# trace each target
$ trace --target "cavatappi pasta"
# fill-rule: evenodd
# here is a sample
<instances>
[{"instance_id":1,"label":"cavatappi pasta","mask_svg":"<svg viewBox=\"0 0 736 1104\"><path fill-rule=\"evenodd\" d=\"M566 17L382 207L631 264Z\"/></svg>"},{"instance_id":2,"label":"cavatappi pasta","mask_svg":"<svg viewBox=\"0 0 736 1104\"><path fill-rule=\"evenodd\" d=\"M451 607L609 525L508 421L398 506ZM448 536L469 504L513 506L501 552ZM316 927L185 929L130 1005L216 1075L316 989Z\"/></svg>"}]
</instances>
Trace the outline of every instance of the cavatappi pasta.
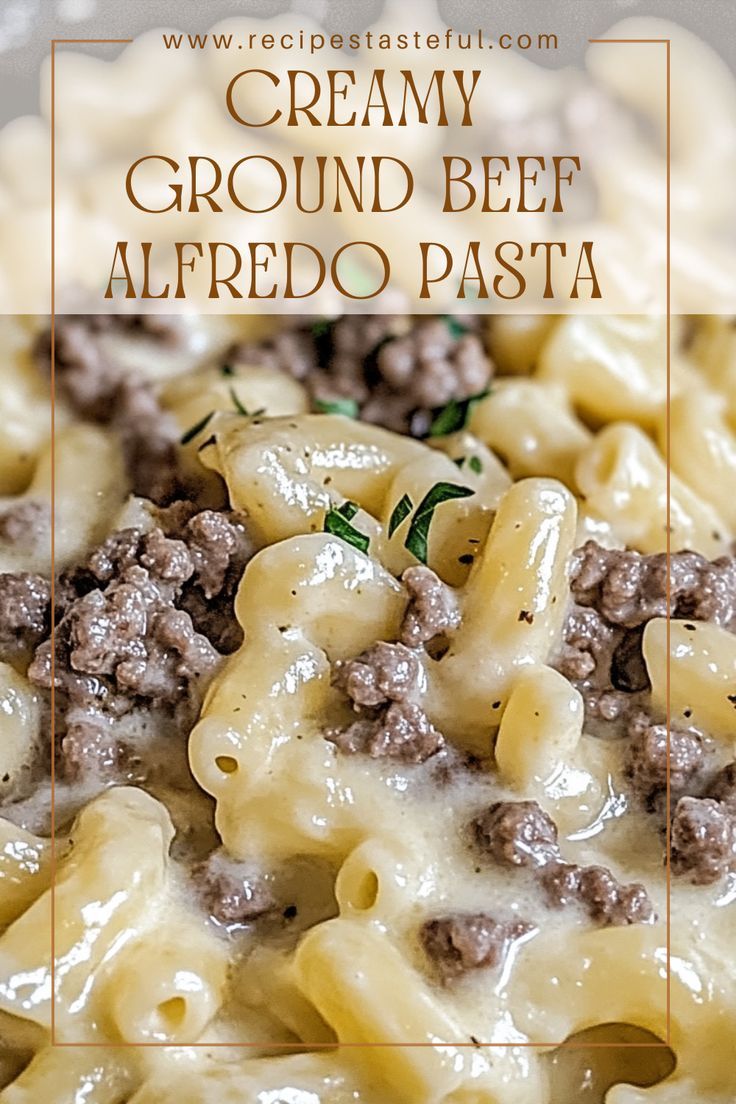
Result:
<instances>
[{"instance_id":1,"label":"cavatappi pasta","mask_svg":"<svg viewBox=\"0 0 736 1104\"><path fill-rule=\"evenodd\" d=\"M736 879L736 633L734 345L730 319L692 318L674 325L670 511L667 506L664 328L656 318L525 318L153 319L79 317L57 319L55 489L52 520L49 378L45 319L3 320L0 347L4 424L0 513L0 1104L648 1104L724 1104L734 1098ZM671 926L668 951L665 853L668 694L670 721ZM51 845L51 681L55 681L55 840ZM51 522L55 531L55 648L50 645Z\"/></svg>"}]
</instances>

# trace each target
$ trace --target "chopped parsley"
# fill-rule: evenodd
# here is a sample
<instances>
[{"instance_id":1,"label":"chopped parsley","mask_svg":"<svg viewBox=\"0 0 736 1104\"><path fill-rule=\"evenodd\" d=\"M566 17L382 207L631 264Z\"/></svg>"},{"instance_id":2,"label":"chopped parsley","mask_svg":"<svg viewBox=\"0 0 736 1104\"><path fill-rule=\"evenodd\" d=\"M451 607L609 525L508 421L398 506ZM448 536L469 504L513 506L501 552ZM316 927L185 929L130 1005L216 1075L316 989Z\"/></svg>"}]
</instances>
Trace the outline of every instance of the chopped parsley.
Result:
<instances>
[{"instance_id":1,"label":"chopped parsley","mask_svg":"<svg viewBox=\"0 0 736 1104\"><path fill-rule=\"evenodd\" d=\"M428 432L429 437L444 436L465 428L473 408L476 404L490 394L490 389L486 389L481 392L461 400L453 399L445 406L434 412L434 416Z\"/></svg>"},{"instance_id":2,"label":"chopped parsley","mask_svg":"<svg viewBox=\"0 0 736 1104\"><path fill-rule=\"evenodd\" d=\"M392 512L389 522L388 531L388 537L391 538L396 530L409 515L413 508L413 502L408 494L404 494L397 504Z\"/></svg>"},{"instance_id":3,"label":"chopped parsley","mask_svg":"<svg viewBox=\"0 0 736 1104\"><path fill-rule=\"evenodd\" d=\"M469 468L476 474L481 474L482 470L482 464L480 460L477 456L471 456L468 463Z\"/></svg>"},{"instance_id":4,"label":"chopped parsley","mask_svg":"<svg viewBox=\"0 0 736 1104\"><path fill-rule=\"evenodd\" d=\"M470 488L443 481L436 484L427 492L414 513L404 545L420 562L427 563L429 529L436 509L441 503L454 499L467 497L476 493Z\"/></svg>"},{"instance_id":5,"label":"chopped parsley","mask_svg":"<svg viewBox=\"0 0 736 1104\"><path fill-rule=\"evenodd\" d=\"M312 325L311 330L312 335L316 338L324 337L329 332L331 325L330 319L320 319Z\"/></svg>"},{"instance_id":6,"label":"chopped parsley","mask_svg":"<svg viewBox=\"0 0 736 1104\"><path fill-rule=\"evenodd\" d=\"M229 389L229 393L234 407L237 412L238 413L244 416L249 416L249 413L239 398L232 385Z\"/></svg>"},{"instance_id":7,"label":"chopped parsley","mask_svg":"<svg viewBox=\"0 0 736 1104\"><path fill-rule=\"evenodd\" d=\"M181 436L180 441L181 445L186 445L196 438L207 426L214 416L215 412L214 410L208 413L199 421L192 426Z\"/></svg>"},{"instance_id":8,"label":"chopped parsley","mask_svg":"<svg viewBox=\"0 0 736 1104\"><path fill-rule=\"evenodd\" d=\"M339 507L331 508L326 514L324 524L324 531L340 538L349 544L363 552L367 552L370 544L370 538L356 529L349 523L358 511L359 507L355 502L348 500Z\"/></svg>"},{"instance_id":9,"label":"chopped parsley","mask_svg":"<svg viewBox=\"0 0 736 1104\"><path fill-rule=\"evenodd\" d=\"M468 332L468 326L459 319L453 316L448 315L444 317L444 321L450 336L458 339Z\"/></svg>"},{"instance_id":10,"label":"chopped parsley","mask_svg":"<svg viewBox=\"0 0 736 1104\"><path fill-rule=\"evenodd\" d=\"M347 398L328 400L315 399L314 404L317 413L334 414L341 414L347 417L354 419L358 417L359 407L356 400Z\"/></svg>"}]
</instances>

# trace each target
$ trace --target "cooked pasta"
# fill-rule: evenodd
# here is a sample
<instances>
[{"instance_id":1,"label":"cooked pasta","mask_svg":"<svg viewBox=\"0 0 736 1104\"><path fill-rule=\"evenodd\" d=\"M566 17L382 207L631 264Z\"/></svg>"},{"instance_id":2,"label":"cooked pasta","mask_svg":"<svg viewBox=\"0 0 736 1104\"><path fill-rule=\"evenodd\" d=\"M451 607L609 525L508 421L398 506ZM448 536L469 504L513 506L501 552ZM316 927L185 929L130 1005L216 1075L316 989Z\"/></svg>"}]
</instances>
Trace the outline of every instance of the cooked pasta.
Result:
<instances>
[{"instance_id":1,"label":"cooked pasta","mask_svg":"<svg viewBox=\"0 0 736 1104\"><path fill-rule=\"evenodd\" d=\"M736 980L731 960L736 918L736 333L733 317L656 313L439 315L412 312L405 299L414 226L400 217L381 224L401 257L383 314L342 314L320 299L319 315L59 314L54 319L53 396L50 320L17 307L38 295L25 260L0 287L0 303L18 308L0 324L0 1010L0 1104L727 1104L735 1099ZM640 115L661 129L665 113L650 70L629 71L600 53L590 63L606 108L632 124L594 180L601 208L642 262L630 285L614 248L608 279L630 309L663 254L654 241L661 156L644 144ZM126 102L114 135L98 104L85 139L72 143L75 173L58 175L82 248L59 250L72 276L101 256L121 148L143 125L143 101ZM41 159L43 127L29 118L0 136L0 259L48 238L42 194L15 171L18 153ZM202 57L208 87L195 96L184 51L179 71L165 75L144 124L183 158L194 135L232 149L210 101L222 59ZM704 141L680 93L673 195L675 215L693 207L692 173L712 174L715 211L728 209L733 150ZM675 307L729 286L710 206L699 203L693 240L672 251ZM563 74L532 73L510 56L507 72L519 142L540 118L561 126ZM733 83L693 45L700 106L732 101ZM84 111L91 74L69 59L59 110ZM150 42L138 42L111 69L110 98L151 59ZM201 237L235 230L209 210L196 223ZM487 103L483 120L504 135L503 107ZM630 213L636 184L650 199L637 220ZM431 219L430 189L422 183L416 209ZM358 229L342 210L334 225Z\"/></svg>"},{"instance_id":2,"label":"cooked pasta","mask_svg":"<svg viewBox=\"0 0 736 1104\"><path fill-rule=\"evenodd\" d=\"M466 395L424 417L421 431L387 429L405 399L397 392L374 410L366 393L330 393L330 365L300 384L270 362L278 332L233 346L229 322L179 378L147 372L162 337L79 319L57 323L63 350L67 324L91 351L99 339L139 369L95 386L140 391L159 413L137 440L122 397L101 413L80 401L64 359L57 378L60 430L57 445L55 856L51 856L49 760L49 444L39 438L33 467L3 500L0 605L3 813L0 864L0 987L9 1082L0 1100L106 1101L278 1099L290 1084L298 1100L425 1103L583 1100L582 1075L558 1062L555 1045L612 1022L672 1049L678 1063L652 1099L724 1101L734 1089L725 1039L736 1005L723 957L729 938L734 879L735 589L730 498L721 489L734 434L720 375L704 359L713 324L705 319L677 350L684 382L673 402L669 583L663 400L621 398L620 417L603 418L555 364L570 353L553 321L496 381L483 330L468 319L453 334L483 355L491 394ZM668 707L671 715L671 1034L667 1030L665 827ZM42 363L18 351L27 389L43 387ZM656 1080L660 1051L642 1048L636 1077ZM307 322L289 332L307 355L314 336ZM328 333L367 325L358 317L322 322ZM378 319L374 333L388 350L397 337ZM442 320L413 319L401 327L442 326ZM102 1048L53 1050L53 1041ZM604 356L619 371L615 342ZM586 348L588 330L569 330Z\"/></svg>"}]
</instances>

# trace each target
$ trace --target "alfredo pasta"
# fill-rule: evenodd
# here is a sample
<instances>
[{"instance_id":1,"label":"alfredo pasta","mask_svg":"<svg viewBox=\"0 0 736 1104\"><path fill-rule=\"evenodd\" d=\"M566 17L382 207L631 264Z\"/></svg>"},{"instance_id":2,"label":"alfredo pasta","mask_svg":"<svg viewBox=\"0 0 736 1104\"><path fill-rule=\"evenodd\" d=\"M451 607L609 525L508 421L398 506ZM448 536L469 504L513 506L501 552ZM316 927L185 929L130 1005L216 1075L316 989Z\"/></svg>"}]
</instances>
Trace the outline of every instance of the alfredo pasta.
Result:
<instances>
[{"instance_id":1,"label":"alfredo pasta","mask_svg":"<svg viewBox=\"0 0 736 1104\"><path fill-rule=\"evenodd\" d=\"M59 317L56 327L54 632L52 640L50 391L47 325L29 318L3 322L3 406L20 411L4 435L0 544L0 1019L2 1103L343 1104L630 1104L732 1101L736 989L731 963L736 879L736 571L732 490L736 433L730 391L736 348L729 320L694 320L676 331L668 510L663 322L622 319L362 316L297 320L138 318Z\"/></svg>"}]
</instances>

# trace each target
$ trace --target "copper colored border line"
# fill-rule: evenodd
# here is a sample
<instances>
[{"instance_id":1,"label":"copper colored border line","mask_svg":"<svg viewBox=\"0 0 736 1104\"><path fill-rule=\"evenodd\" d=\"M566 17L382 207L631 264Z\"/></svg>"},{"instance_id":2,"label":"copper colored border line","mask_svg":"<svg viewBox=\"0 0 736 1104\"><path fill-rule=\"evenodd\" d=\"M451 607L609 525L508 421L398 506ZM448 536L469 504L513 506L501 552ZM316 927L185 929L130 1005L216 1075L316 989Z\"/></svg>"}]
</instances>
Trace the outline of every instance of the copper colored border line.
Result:
<instances>
[{"instance_id":1,"label":"copper colored border line","mask_svg":"<svg viewBox=\"0 0 736 1104\"><path fill-rule=\"evenodd\" d=\"M56 394L56 212L55 208L56 118L56 45L126 45L133 39L51 39L51 507L52 515L51 540L51 1047L126 1050L130 1048L191 1047L278 1050L329 1050L390 1047L416 1048L449 1045L435 1042L253 1042L203 1042L181 1043L157 1042L57 1042L56 1037L56 986L55 982L56 884L55 782L56 776L55 721L55 552L56 466L55 462ZM666 102L665 125L666 187L665 213L666 321L666 401L664 455L666 467L666 619L666 817L666 1024L664 1041L652 1042L471 1042L450 1044L457 1049L489 1047L579 1050L659 1050L670 1047L672 1035L671 932L671 804L670 751L672 726L670 692L671 585L670 570L672 552L671 537L670 407L671 395L670 370L671 348L671 202L671 39L588 39L589 43L599 45L607 43L625 45L664 44L666 52Z\"/></svg>"}]
</instances>

